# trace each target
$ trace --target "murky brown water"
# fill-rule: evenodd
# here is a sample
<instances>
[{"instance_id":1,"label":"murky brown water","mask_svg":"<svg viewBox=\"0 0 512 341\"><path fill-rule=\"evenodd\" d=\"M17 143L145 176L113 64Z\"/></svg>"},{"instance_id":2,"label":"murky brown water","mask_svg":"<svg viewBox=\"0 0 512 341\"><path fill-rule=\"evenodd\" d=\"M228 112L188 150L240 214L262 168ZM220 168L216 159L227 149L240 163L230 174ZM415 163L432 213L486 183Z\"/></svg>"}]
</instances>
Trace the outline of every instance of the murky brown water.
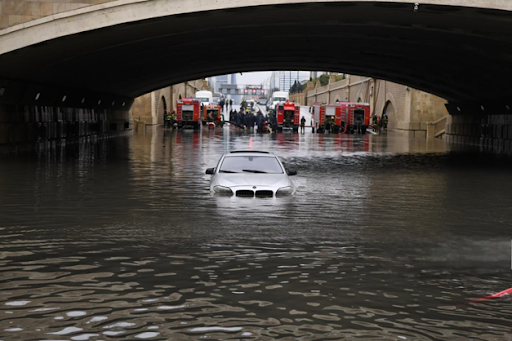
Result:
<instances>
[{"instance_id":1,"label":"murky brown water","mask_svg":"<svg viewBox=\"0 0 512 341\"><path fill-rule=\"evenodd\" d=\"M75 145L34 154L0 155L0 340L193 340L202 339L225 340L512 340L512 298L506 297L469 304L469 300L512 287L510 244L512 236L512 183L510 179L511 159L503 157L447 151L442 140L431 143L394 136L332 136L287 134L269 135L239 133L235 131L165 132L160 127L144 134ZM219 198L210 196L205 168L214 166L223 151L252 148L272 151L300 173L292 178L299 190L293 198L271 199Z\"/></svg>"}]
</instances>

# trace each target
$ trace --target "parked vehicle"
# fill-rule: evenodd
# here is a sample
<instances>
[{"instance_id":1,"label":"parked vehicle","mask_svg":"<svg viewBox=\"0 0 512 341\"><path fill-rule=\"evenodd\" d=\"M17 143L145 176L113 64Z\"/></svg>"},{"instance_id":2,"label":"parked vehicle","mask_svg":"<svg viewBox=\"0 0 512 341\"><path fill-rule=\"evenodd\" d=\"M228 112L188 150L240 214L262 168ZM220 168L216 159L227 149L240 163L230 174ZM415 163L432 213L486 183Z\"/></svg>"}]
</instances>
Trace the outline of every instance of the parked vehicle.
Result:
<instances>
[{"instance_id":1,"label":"parked vehicle","mask_svg":"<svg viewBox=\"0 0 512 341\"><path fill-rule=\"evenodd\" d=\"M270 99L268 99L265 105L266 105L266 110L268 111L272 109L273 109L272 102L273 104L272 99L271 97Z\"/></svg>"},{"instance_id":2,"label":"parked vehicle","mask_svg":"<svg viewBox=\"0 0 512 341\"><path fill-rule=\"evenodd\" d=\"M282 102L289 100L289 93L285 91L275 91L272 95L272 108L274 108L277 103Z\"/></svg>"},{"instance_id":3,"label":"parked vehicle","mask_svg":"<svg viewBox=\"0 0 512 341\"><path fill-rule=\"evenodd\" d=\"M359 132L364 134L370 123L370 105L367 103L358 103L343 101L330 104L325 104L315 103L312 107L312 116L317 125L317 132L322 133L326 131L333 133L337 133L341 132L350 134Z\"/></svg>"},{"instance_id":4,"label":"parked vehicle","mask_svg":"<svg viewBox=\"0 0 512 341\"><path fill-rule=\"evenodd\" d=\"M293 169L286 170L279 158L271 153L263 151L235 151L225 154L221 157L216 167L207 169L206 174L212 175L210 182L210 191L217 195L248 197L273 197L288 196L294 194L296 190L295 187L288 177L298 173Z\"/></svg>"},{"instance_id":5,"label":"parked vehicle","mask_svg":"<svg viewBox=\"0 0 512 341\"><path fill-rule=\"evenodd\" d=\"M177 116L176 123L178 124L178 128L188 128L199 129L201 124L202 119L200 111L201 109L201 104L199 100L195 98L185 98L177 103Z\"/></svg>"},{"instance_id":6,"label":"parked vehicle","mask_svg":"<svg viewBox=\"0 0 512 341\"><path fill-rule=\"evenodd\" d=\"M195 98L196 98L204 105L213 104L213 94L211 91L207 91L203 90L201 91L197 91L195 94Z\"/></svg>"},{"instance_id":7,"label":"parked vehicle","mask_svg":"<svg viewBox=\"0 0 512 341\"><path fill-rule=\"evenodd\" d=\"M300 106L294 102L290 102L287 100L284 102L280 102L275 105L273 115L274 115L272 123L278 132L282 132L283 128L293 129L294 132L298 132L300 121Z\"/></svg>"},{"instance_id":8,"label":"parked vehicle","mask_svg":"<svg viewBox=\"0 0 512 341\"><path fill-rule=\"evenodd\" d=\"M210 122L214 123L216 125L220 125L221 127L224 123L224 120L222 114L222 109L219 105L215 105L211 104L209 105L203 105L202 107L203 111L203 115L202 119L203 125L205 125Z\"/></svg>"},{"instance_id":9,"label":"parked vehicle","mask_svg":"<svg viewBox=\"0 0 512 341\"><path fill-rule=\"evenodd\" d=\"M366 130L370 123L370 104L366 103L358 103L348 102L346 105L346 116L344 122L343 122L345 126L342 126L342 131L346 133L358 133L358 128L360 133L365 134Z\"/></svg>"},{"instance_id":10,"label":"parked vehicle","mask_svg":"<svg viewBox=\"0 0 512 341\"><path fill-rule=\"evenodd\" d=\"M265 106L267 102L267 99L265 98L260 98L256 100L256 103L261 106Z\"/></svg>"}]
</instances>

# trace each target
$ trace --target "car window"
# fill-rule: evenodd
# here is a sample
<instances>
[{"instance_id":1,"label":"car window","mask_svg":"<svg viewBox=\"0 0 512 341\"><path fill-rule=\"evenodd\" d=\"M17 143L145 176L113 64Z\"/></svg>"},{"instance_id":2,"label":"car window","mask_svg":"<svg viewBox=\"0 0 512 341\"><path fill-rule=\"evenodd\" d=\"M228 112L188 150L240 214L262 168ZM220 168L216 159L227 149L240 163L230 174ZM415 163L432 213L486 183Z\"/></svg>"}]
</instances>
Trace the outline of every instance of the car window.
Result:
<instances>
[{"instance_id":1,"label":"car window","mask_svg":"<svg viewBox=\"0 0 512 341\"><path fill-rule=\"evenodd\" d=\"M226 156L220 167L219 172L223 173L225 172L229 173L234 172L238 173L245 172L261 173L280 174L284 173L282 168L276 157L272 156Z\"/></svg>"}]
</instances>

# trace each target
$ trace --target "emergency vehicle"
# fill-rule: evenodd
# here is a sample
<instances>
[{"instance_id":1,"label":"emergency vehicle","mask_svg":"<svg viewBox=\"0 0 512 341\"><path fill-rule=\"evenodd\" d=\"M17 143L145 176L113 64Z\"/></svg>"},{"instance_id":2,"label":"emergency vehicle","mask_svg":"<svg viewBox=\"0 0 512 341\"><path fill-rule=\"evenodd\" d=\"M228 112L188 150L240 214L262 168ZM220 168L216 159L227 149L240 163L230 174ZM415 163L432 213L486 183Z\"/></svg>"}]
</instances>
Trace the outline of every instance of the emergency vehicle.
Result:
<instances>
[{"instance_id":1,"label":"emergency vehicle","mask_svg":"<svg viewBox=\"0 0 512 341\"><path fill-rule=\"evenodd\" d=\"M202 119L201 114L201 103L198 99L194 98L185 98L177 103L177 117L176 121L179 129L187 127L195 129L199 129L201 124Z\"/></svg>"},{"instance_id":2,"label":"emergency vehicle","mask_svg":"<svg viewBox=\"0 0 512 341\"><path fill-rule=\"evenodd\" d=\"M345 110L346 115L342 121L342 133L359 133L365 134L368 127L370 123L370 104L364 103L345 102Z\"/></svg>"},{"instance_id":3,"label":"emergency vehicle","mask_svg":"<svg viewBox=\"0 0 512 341\"><path fill-rule=\"evenodd\" d=\"M217 127L217 125L222 126L224 122L222 115L222 109L220 106L211 104L209 105L204 105L203 108L203 115L202 120L204 125L210 124L210 122L213 122Z\"/></svg>"},{"instance_id":4,"label":"emergency vehicle","mask_svg":"<svg viewBox=\"0 0 512 341\"><path fill-rule=\"evenodd\" d=\"M357 133L359 127L359 132L364 134L370 123L370 105L367 103L358 103L344 101L331 104L326 104L314 103L312 111L313 118L317 124L317 133L323 133L326 129L332 133L337 133L341 132L350 134Z\"/></svg>"},{"instance_id":5,"label":"emergency vehicle","mask_svg":"<svg viewBox=\"0 0 512 341\"><path fill-rule=\"evenodd\" d=\"M324 133L325 131L325 127L327 126L326 122L327 120L325 116L325 104L317 103L313 103L311 115L315 123L315 128L317 133Z\"/></svg>"},{"instance_id":6,"label":"emergency vehicle","mask_svg":"<svg viewBox=\"0 0 512 341\"><path fill-rule=\"evenodd\" d=\"M281 132L285 128L291 128L294 132L298 132L299 127L300 123L300 106L293 102L287 100L284 102L280 102L275 105L274 112L275 117L273 123L278 132Z\"/></svg>"}]
</instances>

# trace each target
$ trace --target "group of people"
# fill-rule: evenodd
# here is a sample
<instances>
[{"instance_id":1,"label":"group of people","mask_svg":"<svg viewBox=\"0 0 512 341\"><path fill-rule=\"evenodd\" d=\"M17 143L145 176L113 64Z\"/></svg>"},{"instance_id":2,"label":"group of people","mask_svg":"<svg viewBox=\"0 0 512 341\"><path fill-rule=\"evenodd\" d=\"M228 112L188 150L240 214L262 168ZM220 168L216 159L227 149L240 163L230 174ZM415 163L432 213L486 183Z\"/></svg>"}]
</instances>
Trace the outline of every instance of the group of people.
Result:
<instances>
[{"instance_id":1,"label":"group of people","mask_svg":"<svg viewBox=\"0 0 512 341\"><path fill-rule=\"evenodd\" d=\"M387 128L388 124L389 121L388 116L385 112L381 118L375 115L372 117L372 121L371 123L374 130L378 133L379 133L383 130L385 132L387 132Z\"/></svg>"},{"instance_id":2,"label":"group of people","mask_svg":"<svg viewBox=\"0 0 512 341\"><path fill-rule=\"evenodd\" d=\"M223 111L225 110L226 112L231 109L233 108L234 101L232 100L234 99L223 99L219 101L219 105L222 109Z\"/></svg>"},{"instance_id":3,"label":"group of people","mask_svg":"<svg viewBox=\"0 0 512 341\"><path fill-rule=\"evenodd\" d=\"M254 127L256 120L256 116L249 111L249 110L241 108L239 111L232 109L230 112L230 121L240 128L245 128Z\"/></svg>"},{"instance_id":4,"label":"group of people","mask_svg":"<svg viewBox=\"0 0 512 341\"><path fill-rule=\"evenodd\" d=\"M252 113L249 109L244 109L242 108L238 111L233 108L230 112L230 122L236 126L242 129L253 129L256 125L258 132L272 132L271 123L269 117L263 115L260 111L256 114Z\"/></svg>"}]
</instances>

